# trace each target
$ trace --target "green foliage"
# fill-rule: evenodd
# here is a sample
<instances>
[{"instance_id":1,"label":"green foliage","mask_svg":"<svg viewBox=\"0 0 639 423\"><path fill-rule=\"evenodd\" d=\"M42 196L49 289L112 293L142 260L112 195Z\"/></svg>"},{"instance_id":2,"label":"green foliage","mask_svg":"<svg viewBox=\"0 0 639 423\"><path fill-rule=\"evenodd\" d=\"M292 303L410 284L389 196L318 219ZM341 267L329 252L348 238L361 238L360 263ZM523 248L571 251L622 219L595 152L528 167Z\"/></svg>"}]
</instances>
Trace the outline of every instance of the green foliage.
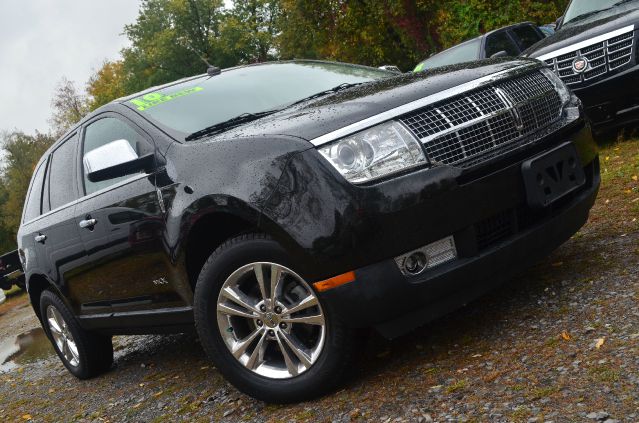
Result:
<instances>
[{"instance_id":1,"label":"green foliage","mask_svg":"<svg viewBox=\"0 0 639 423\"><path fill-rule=\"evenodd\" d=\"M92 111L105 104L126 94L125 85L125 77L123 61L117 61L113 62L105 61L100 69L89 79L86 90L90 97L88 108Z\"/></svg>"},{"instance_id":2,"label":"green foliage","mask_svg":"<svg viewBox=\"0 0 639 423\"><path fill-rule=\"evenodd\" d=\"M14 247L15 243L17 230L19 226L24 202L32 174L39 159L49 146L53 143L54 139L49 135L37 133L32 136L17 131L1 134L0 140L4 153L3 161L4 165L0 179L0 240L1 252Z\"/></svg>"}]
</instances>

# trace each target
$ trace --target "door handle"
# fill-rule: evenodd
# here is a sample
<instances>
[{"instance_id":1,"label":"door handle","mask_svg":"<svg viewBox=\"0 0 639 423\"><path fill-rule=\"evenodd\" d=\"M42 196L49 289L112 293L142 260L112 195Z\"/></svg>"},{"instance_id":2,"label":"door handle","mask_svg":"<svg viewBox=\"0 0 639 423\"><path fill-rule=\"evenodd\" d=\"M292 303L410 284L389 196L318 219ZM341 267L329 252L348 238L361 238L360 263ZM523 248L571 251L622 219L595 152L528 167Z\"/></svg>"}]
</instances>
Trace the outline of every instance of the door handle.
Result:
<instances>
[{"instance_id":1,"label":"door handle","mask_svg":"<svg viewBox=\"0 0 639 423\"><path fill-rule=\"evenodd\" d=\"M79 226L84 229L89 229L93 227L97 224L97 220L92 218L90 219L81 220L79 223Z\"/></svg>"},{"instance_id":2,"label":"door handle","mask_svg":"<svg viewBox=\"0 0 639 423\"><path fill-rule=\"evenodd\" d=\"M47 236L42 234L38 234L40 235L35 236L35 238L34 238L36 242L44 244L44 243L47 238Z\"/></svg>"}]
</instances>

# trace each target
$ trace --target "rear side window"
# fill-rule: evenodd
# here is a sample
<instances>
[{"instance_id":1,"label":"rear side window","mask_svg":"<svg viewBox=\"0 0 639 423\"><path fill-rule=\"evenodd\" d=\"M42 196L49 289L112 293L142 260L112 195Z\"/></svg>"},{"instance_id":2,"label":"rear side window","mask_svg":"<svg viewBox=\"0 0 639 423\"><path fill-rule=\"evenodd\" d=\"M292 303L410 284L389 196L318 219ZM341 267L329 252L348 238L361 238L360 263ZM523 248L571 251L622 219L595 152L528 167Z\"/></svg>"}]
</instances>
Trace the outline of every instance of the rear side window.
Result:
<instances>
[{"instance_id":1,"label":"rear side window","mask_svg":"<svg viewBox=\"0 0 639 423\"><path fill-rule=\"evenodd\" d=\"M529 25L517 27L512 29L512 31L519 43L522 51L527 49L541 40L543 37L535 28Z\"/></svg>"},{"instance_id":2,"label":"rear side window","mask_svg":"<svg viewBox=\"0 0 639 423\"><path fill-rule=\"evenodd\" d=\"M48 176L49 200L49 209L52 210L65 205L73 201L77 198L74 181L76 156L76 138L74 136L59 146L53 153L50 160L50 168Z\"/></svg>"},{"instance_id":3,"label":"rear side window","mask_svg":"<svg viewBox=\"0 0 639 423\"><path fill-rule=\"evenodd\" d=\"M517 56L521 53L519 49L514 43L507 33L504 31L489 35L486 40L486 58L489 58L496 54L503 51L506 52L507 56Z\"/></svg>"},{"instance_id":4,"label":"rear side window","mask_svg":"<svg viewBox=\"0 0 639 423\"><path fill-rule=\"evenodd\" d=\"M36 171L33 177L31 186L25 205L24 220L22 221L26 222L36 218L41 214L41 210L43 186L45 171L47 162L45 160Z\"/></svg>"},{"instance_id":5,"label":"rear side window","mask_svg":"<svg viewBox=\"0 0 639 423\"><path fill-rule=\"evenodd\" d=\"M111 142L124 139L130 144L139 156L151 152L150 146L138 132L125 122L113 117L106 117L92 123L86 128L84 137L83 150L83 157L89 152L95 149ZM133 175L131 175L98 182L92 182L88 180L86 170L83 165L84 184L85 192L87 195L127 179Z\"/></svg>"}]
</instances>

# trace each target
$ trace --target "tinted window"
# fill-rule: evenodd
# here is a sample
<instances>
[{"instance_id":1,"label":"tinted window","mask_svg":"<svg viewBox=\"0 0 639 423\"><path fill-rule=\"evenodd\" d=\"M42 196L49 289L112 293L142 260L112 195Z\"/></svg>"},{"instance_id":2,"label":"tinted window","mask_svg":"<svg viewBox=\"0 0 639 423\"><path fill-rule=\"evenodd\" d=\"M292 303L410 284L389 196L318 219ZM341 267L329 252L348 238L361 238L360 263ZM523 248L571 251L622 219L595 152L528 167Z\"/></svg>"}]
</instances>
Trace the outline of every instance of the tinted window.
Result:
<instances>
[{"instance_id":1,"label":"tinted window","mask_svg":"<svg viewBox=\"0 0 639 423\"><path fill-rule=\"evenodd\" d=\"M415 71L419 71L427 69L472 61L477 60L479 56L480 39L475 39L444 51L427 59L418 65Z\"/></svg>"},{"instance_id":2,"label":"tinted window","mask_svg":"<svg viewBox=\"0 0 639 423\"><path fill-rule=\"evenodd\" d=\"M489 35L486 40L486 58L489 58L495 54L502 51L506 52L508 56L518 56L520 53L520 51L505 31L504 31Z\"/></svg>"},{"instance_id":3,"label":"tinted window","mask_svg":"<svg viewBox=\"0 0 639 423\"><path fill-rule=\"evenodd\" d=\"M52 154L51 159L48 176L49 204L49 209L53 210L71 202L76 199L75 183L74 182L76 155L76 138L72 137L57 148Z\"/></svg>"},{"instance_id":4,"label":"tinted window","mask_svg":"<svg viewBox=\"0 0 639 423\"><path fill-rule=\"evenodd\" d=\"M543 38L541 34L533 27L528 25L517 27L512 29L513 33L518 40L522 51L527 49L538 42Z\"/></svg>"},{"instance_id":5,"label":"tinted window","mask_svg":"<svg viewBox=\"0 0 639 423\"><path fill-rule=\"evenodd\" d=\"M226 71L214 77L202 77L168 87L130 100L128 104L147 117L183 137L194 132L245 113L254 113L279 109L306 97L346 83L360 83L395 75L391 72L359 66L330 63L306 62L308 63L275 63L264 65L244 67Z\"/></svg>"},{"instance_id":6,"label":"tinted window","mask_svg":"<svg viewBox=\"0 0 639 423\"><path fill-rule=\"evenodd\" d=\"M25 206L24 221L29 221L37 217L41 214L41 203L43 183L47 161L44 161L37 170L32 178L32 183Z\"/></svg>"},{"instance_id":7,"label":"tinted window","mask_svg":"<svg viewBox=\"0 0 639 423\"><path fill-rule=\"evenodd\" d=\"M83 147L83 157L87 153L110 142L123 139L128 141L139 156L150 152L149 146L139 133L126 123L116 118L107 117L90 124L85 131ZM84 185L86 194L90 194L131 177L131 175L98 182L92 182L88 180L86 172L83 165Z\"/></svg>"}]
</instances>

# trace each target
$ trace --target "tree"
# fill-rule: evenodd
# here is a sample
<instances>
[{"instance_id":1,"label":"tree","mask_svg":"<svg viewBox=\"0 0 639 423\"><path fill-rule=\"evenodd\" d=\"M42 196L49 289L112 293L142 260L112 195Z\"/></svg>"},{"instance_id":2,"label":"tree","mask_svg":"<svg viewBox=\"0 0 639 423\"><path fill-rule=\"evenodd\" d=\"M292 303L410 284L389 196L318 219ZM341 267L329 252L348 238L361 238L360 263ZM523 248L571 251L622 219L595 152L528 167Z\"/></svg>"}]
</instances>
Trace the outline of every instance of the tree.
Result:
<instances>
[{"instance_id":1,"label":"tree","mask_svg":"<svg viewBox=\"0 0 639 423\"><path fill-rule=\"evenodd\" d=\"M0 179L1 184L0 195L0 245L15 245L15 241L29 184L37 163L46 150L53 144L54 138L49 135L38 133L34 135L28 135L18 131L4 133L0 136L4 155L4 165Z\"/></svg>"},{"instance_id":2,"label":"tree","mask_svg":"<svg viewBox=\"0 0 639 423\"><path fill-rule=\"evenodd\" d=\"M131 46L123 50L123 70L127 76L125 84L125 92L135 92L146 88L204 72L208 63L224 66L235 65L234 60L227 61L214 42L220 33L220 22L224 17L223 0L144 0L141 5L139 15L135 23L125 26L124 32L131 42Z\"/></svg>"},{"instance_id":3,"label":"tree","mask_svg":"<svg viewBox=\"0 0 639 423\"><path fill-rule=\"evenodd\" d=\"M78 91L73 82L63 77L55 89L51 103L52 111L52 115L49 121L53 134L57 137L61 136L71 127L81 120L89 111L88 103L86 96Z\"/></svg>"},{"instance_id":4,"label":"tree","mask_svg":"<svg viewBox=\"0 0 639 423\"><path fill-rule=\"evenodd\" d=\"M111 62L106 60L100 69L92 75L87 84L86 90L90 98L88 108L92 111L103 105L108 103L127 94L125 89L126 77L124 70L124 64L122 60Z\"/></svg>"}]
</instances>

